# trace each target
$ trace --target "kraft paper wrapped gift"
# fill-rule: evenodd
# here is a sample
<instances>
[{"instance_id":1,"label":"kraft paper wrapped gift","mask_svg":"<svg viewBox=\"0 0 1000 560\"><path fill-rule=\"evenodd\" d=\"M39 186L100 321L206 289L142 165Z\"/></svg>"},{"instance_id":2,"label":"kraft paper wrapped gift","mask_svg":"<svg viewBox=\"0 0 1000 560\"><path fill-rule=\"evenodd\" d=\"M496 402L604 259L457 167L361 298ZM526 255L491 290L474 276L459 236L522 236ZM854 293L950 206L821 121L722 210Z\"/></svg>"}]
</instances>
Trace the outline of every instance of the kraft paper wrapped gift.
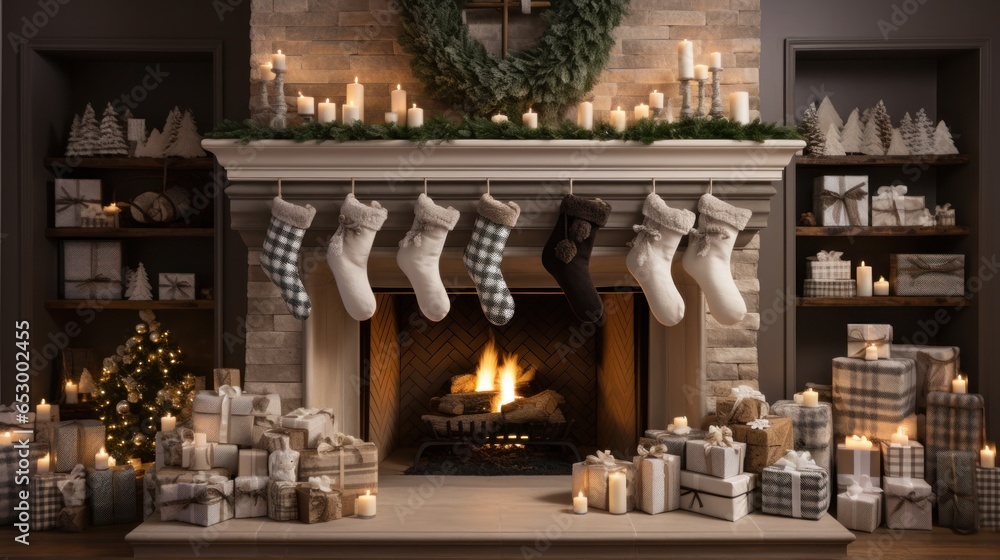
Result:
<instances>
[{"instance_id":1,"label":"kraft paper wrapped gift","mask_svg":"<svg viewBox=\"0 0 1000 560\"><path fill-rule=\"evenodd\" d=\"M808 451L802 452L790 451L775 464L764 469L762 476L762 512L770 514L788 517L818 520L824 516L829 506L831 493L829 473L813 461Z\"/></svg>"},{"instance_id":2,"label":"kraft paper wrapped gift","mask_svg":"<svg viewBox=\"0 0 1000 560\"><path fill-rule=\"evenodd\" d=\"M206 476L221 476L230 479L232 472L223 468L215 468L203 471L193 471L186 468L170 467L156 469L154 478L156 489L156 497L158 502L160 498L160 491L162 487L168 484L174 484L184 482L193 482L200 473Z\"/></svg>"},{"instance_id":3,"label":"kraft paper wrapped gift","mask_svg":"<svg viewBox=\"0 0 1000 560\"><path fill-rule=\"evenodd\" d=\"M370 490L372 494L377 494L378 486L378 450L376 444L341 434L320 438L317 449L305 449L300 452L298 475L298 481L304 482L316 477L328 476L333 482L334 488L341 492L343 515L347 516L355 514L356 497Z\"/></svg>"},{"instance_id":4,"label":"kraft paper wrapped gift","mask_svg":"<svg viewBox=\"0 0 1000 560\"><path fill-rule=\"evenodd\" d=\"M851 298L857 295L857 286L855 280L824 280L804 279L803 297L832 298Z\"/></svg>"},{"instance_id":5,"label":"kraft paper wrapped gift","mask_svg":"<svg viewBox=\"0 0 1000 560\"><path fill-rule=\"evenodd\" d=\"M243 449L239 451L237 472L237 476L244 477L268 477L268 451L260 449Z\"/></svg>"},{"instance_id":6,"label":"kraft paper wrapped gift","mask_svg":"<svg viewBox=\"0 0 1000 560\"><path fill-rule=\"evenodd\" d=\"M965 254L890 254L890 283L898 296L965 296Z\"/></svg>"},{"instance_id":7,"label":"kraft paper wrapped gift","mask_svg":"<svg viewBox=\"0 0 1000 560\"><path fill-rule=\"evenodd\" d=\"M268 486L269 480L267 476L237 476L234 482L235 508L235 518L243 518L266 517L268 513Z\"/></svg>"},{"instance_id":8,"label":"kraft paper wrapped gift","mask_svg":"<svg viewBox=\"0 0 1000 560\"><path fill-rule=\"evenodd\" d=\"M984 445L985 419L985 401L981 395L940 392L930 392L928 396L928 404L925 441L925 479L933 485L936 479L937 454L946 451L966 451L978 454Z\"/></svg>"},{"instance_id":9,"label":"kraft paper wrapped gift","mask_svg":"<svg viewBox=\"0 0 1000 560\"><path fill-rule=\"evenodd\" d=\"M890 529L923 530L932 531L932 519L935 497L929 484L921 478L897 477L887 477L883 479L886 526Z\"/></svg>"},{"instance_id":10,"label":"kraft paper wrapped gift","mask_svg":"<svg viewBox=\"0 0 1000 560\"><path fill-rule=\"evenodd\" d=\"M54 206L55 210L54 221L54 227L60 228L64 227L75 228L82 227L82 216L85 210L91 208L95 205L101 207L101 181L97 179L78 179L56 178L54 186Z\"/></svg>"},{"instance_id":11,"label":"kraft paper wrapped gift","mask_svg":"<svg viewBox=\"0 0 1000 560\"><path fill-rule=\"evenodd\" d=\"M885 359L891 358L893 330L891 325L881 324L847 324L847 357L864 359L866 350L869 346L874 345L878 351L878 359Z\"/></svg>"},{"instance_id":12,"label":"kraft paper wrapped gift","mask_svg":"<svg viewBox=\"0 0 1000 560\"><path fill-rule=\"evenodd\" d=\"M787 451L794 449L793 423L791 419L779 416L771 416L746 424L733 424L729 426L733 433L733 441L747 444L744 471L761 474L763 469L775 463L786 455Z\"/></svg>"},{"instance_id":13,"label":"kraft paper wrapped gift","mask_svg":"<svg viewBox=\"0 0 1000 560\"><path fill-rule=\"evenodd\" d=\"M916 379L917 384L916 407L918 412L926 411L928 394L933 391L951 392L952 380L960 373L960 347L950 346L893 345L893 352L896 357L913 359L916 364Z\"/></svg>"},{"instance_id":14,"label":"kraft paper wrapped gift","mask_svg":"<svg viewBox=\"0 0 1000 560\"><path fill-rule=\"evenodd\" d=\"M873 486L869 479L864 479L865 484L854 483L846 491L837 495L837 520L846 528L853 531L873 532L881 525L883 508L882 490Z\"/></svg>"},{"instance_id":15,"label":"kraft paper wrapped gift","mask_svg":"<svg viewBox=\"0 0 1000 560\"><path fill-rule=\"evenodd\" d=\"M851 280L851 262L843 259L842 258L843 253L839 251L821 251L816 255L807 258L807 274L806 278L816 280Z\"/></svg>"},{"instance_id":16,"label":"kraft paper wrapped gift","mask_svg":"<svg viewBox=\"0 0 1000 560\"><path fill-rule=\"evenodd\" d=\"M300 408L280 417L279 423L281 427L307 430L307 435L306 448L317 448L321 437L333 435L333 428L334 414L332 409Z\"/></svg>"},{"instance_id":17,"label":"kraft paper wrapped gift","mask_svg":"<svg viewBox=\"0 0 1000 560\"><path fill-rule=\"evenodd\" d=\"M821 401L817 407L809 407L795 403L794 401L782 400L772 404L771 411L776 415L791 418L793 426L794 450L799 451L809 451L814 461L820 466L826 468L832 475L832 465L831 458L834 439L832 421L833 417L832 404Z\"/></svg>"},{"instance_id":18,"label":"kraft paper wrapped gift","mask_svg":"<svg viewBox=\"0 0 1000 560\"><path fill-rule=\"evenodd\" d=\"M312 477L308 482L300 484L296 489L299 521L310 524L327 522L339 519L343 516L342 507L342 496L340 492L332 487L329 477Z\"/></svg>"},{"instance_id":19,"label":"kraft paper wrapped gift","mask_svg":"<svg viewBox=\"0 0 1000 560\"><path fill-rule=\"evenodd\" d=\"M968 451L945 451L938 454L936 458L938 475L936 489L938 504L938 519L939 525L958 531L974 531L980 528L975 466L979 458L979 454Z\"/></svg>"},{"instance_id":20,"label":"kraft paper wrapped gift","mask_svg":"<svg viewBox=\"0 0 1000 560\"><path fill-rule=\"evenodd\" d=\"M233 481L221 476L209 476L199 475L194 481L166 485L161 488L159 509L162 521L175 520L207 527L234 518L234 502Z\"/></svg>"},{"instance_id":21,"label":"kraft paper wrapped gift","mask_svg":"<svg viewBox=\"0 0 1000 560\"><path fill-rule=\"evenodd\" d=\"M984 468L977 465L976 474L977 497L980 511L980 521L981 527L995 529L1000 528L1000 468Z\"/></svg>"},{"instance_id":22,"label":"kraft paper wrapped gift","mask_svg":"<svg viewBox=\"0 0 1000 560\"><path fill-rule=\"evenodd\" d=\"M70 473L37 473L31 480L31 488L28 498L30 513L29 527L31 531L41 531L57 529L61 512L65 506L62 493L57 484L70 478Z\"/></svg>"},{"instance_id":23,"label":"kraft paper wrapped gift","mask_svg":"<svg viewBox=\"0 0 1000 560\"><path fill-rule=\"evenodd\" d=\"M907 445L896 444L882 441L881 446L883 468L885 477L907 477L923 479L924 475L925 454L923 446L917 440L909 440Z\"/></svg>"},{"instance_id":24,"label":"kraft paper wrapped gift","mask_svg":"<svg viewBox=\"0 0 1000 560\"><path fill-rule=\"evenodd\" d=\"M874 487L880 487L881 461L881 452L877 446L870 449L849 449L842 443L837 445L837 453L836 458L838 493L845 491L853 483L863 483L863 477L868 477Z\"/></svg>"},{"instance_id":25,"label":"kraft paper wrapped gift","mask_svg":"<svg viewBox=\"0 0 1000 560\"><path fill-rule=\"evenodd\" d=\"M609 490L608 477L611 472L624 472L626 477L626 511L631 511L635 509L636 479L636 468L632 462L614 459L609 451L597 451L595 455L588 455L585 461L572 464L572 495L577 496L582 492L588 499L589 507L599 509L608 510L609 496Z\"/></svg>"},{"instance_id":26,"label":"kraft paper wrapped gift","mask_svg":"<svg viewBox=\"0 0 1000 560\"><path fill-rule=\"evenodd\" d=\"M271 452L279 448L277 441L284 438L287 442L287 447L294 450L307 449L308 430L302 429L283 428L278 425L281 416L255 417L252 435L253 447Z\"/></svg>"},{"instance_id":27,"label":"kraft paper wrapped gift","mask_svg":"<svg viewBox=\"0 0 1000 560\"><path fill-rule=\"evenodd\" d=\"M241 387L241 371L236 368L215 368L213 371L214 387L218 388L227 385L237 387Z\"/></svg>"},{"instance_id":28,"label":"kraft paper wrapped gift","mask_svg":"<svg viewBox=\"0 0 1000 560\"><path fill-rule=\"evenodd\" d=\"M687 442L685 447L686 459L686 469L690 471L714 476L725 479L742 473L746 451L746 444L733 441L731 429L723 427L712 426L705 440L695 440Z\"/></svg>"},{"instance_id":29,"label":"kraft paper wrapped gift","mask_svg":"<svg viewBox=\"0 0 1000 560\"><path fill-rule=\"evenodd\" d=\"M196 287L195 280L195 274L191 273L160 273L158 276L158 300L194 300Z\"/></svg>"},{"instance_id":30,"label":"kraft paper wrapped gift","mask_svg":"<svg viewBox=\"0 0 1000 560\"><path fill-rule=\"evenodd\" d=\"M835 436L865 436L872 440L888 440L902 424L908 433L917 434L915 412L916 374L913 360L892 358L873 361L851 358L838 357L832 360L832 375Z\"/></svg>"},{"instance_id":31,"label":"kraft paper wrapped gift","mask_svg":"<svg viewBox=\"0 0 1000 560\"><path fill-rule=\"evenodd\" d=\"M297 494L296 490L302 483L286 481L272 481L269 482L267 489L267 516L271 519L277 521L288 521L297 520L299 515Z\"/></svg>"},{"instance_id":32,"label":"kraft paper wrapped gift","mask_svg":"<svg viewBox=\"0 0 1000 560\"><path fill-rule=\"evenodd\" d=\"M688 471L682 471L680 476L681 496L681 509L729 521L735 521L754 511L753 494L758 485L759 476L752 473L744 473L725 479Z\"/></svg>"},{"instance_id":33,"label":"kraft paper wrapped gift","mask_svg":"<svg viewBox=\"0 0 1000 560\"><path fill-rule=\"evenodd\" d=\"M118 241L76 241L68 240L63 242L63 295L64 299L105 300L122 299L122 243Z\"/></svg>"},{"instance_id":34,"label":"kraft paper wrapped gift","mask_svg":"<svg viewBox=\"0 0 1000 560\"><path fill-rule=\"evenodd\" d=\"M906 195L908 188L903 185L878 187L877 194L872 197L871 204L871 226L923 226L934 225L927 222L925 196Z\"/></svg>"},{"instance_id":35,"label":"kraft paper wrapped gift","mask_svg":"<svg viewBox=\"0 0 1000 560\"><path fill-rule=\"evenodd\" d=\"M814 213L820 226L869 226L869 203L868 176L822 176L814 179Z\"/></svg>"},{"instance_id":36,"label":"kraft paper wrapped gift","mask_svg":"<svg viewBox=\"0 0 1000 560\"><path fill-rule=\"evenodd\" d=\"M280 413L280 397L276 394L259 395L243 393L238 387L224 386L217 391L202 390L196 394L192 406L192 420L194 433L206 433L208 441L233 444L249 448L253 442L252 436L255 417L263 417Z\"/></svg>"},{"instance_id":37,"label":"kraft paper wrapped gift","mask_svg":"<svg viewBox=\"0 0 1000 560\"><path fill-rule=\"evenodd\" d=\"M70 532L83 532L89 525L89 510L87 506L77 506L75 507L64 507L59 516L58 524L58 528L63 531Z\"/></svg>"},{"instance_id":38,"label":"kraft paper wrapped gift","mask_svg":"<svg viewBox=\"0 0 1000 560\"><path fill-rule=\"evenodd\" d=\"M666 430L656 429L645 430L645 438L640 438L640 443L648 448L659 443L666 446L669 454L680 457L681 463L681 470L685 469L685 447L687 441L703 439L707 436L707 432L700 429L694 429L688 426L677 428L672 424L669 424Z\"/></svg>"},{"instance_id":39,"label":"kraft paper wrapped gift","mask_svg":"<svg viewBox=\"0 0 1000 560\"><path fill-rule=\"evenodd\" d=\"M209 442L211 463L213 468L224 468L232 472L237 472L239 467L239 446L232 444L225 444Z\"/></svg>"},{"instance_id":40,"label":"kraft paper wrapped gift","mask_svg":"<svg viewBox=\"0 0 1000 560\"><path fill-rule=\"evenodd\" d=\"M189 428L180 427L174 430L166 432L161 431L156 433L155 459L157 468L168 467L179 467L188 468L194 444L194 432Z\"/></svg>"},{"instance_id":41,"label":"kraft paper wrapped gift","mask_svg":"<svg viewBox=\"0 0 1000 560\"><path fill-rule=\"evenodd\" d=\"M666 446L658 444L648 449L641 445L638 446L638 455L633 458L636 471L636 508L650 514L656 514L679 509L680 505L680 457L668 454Z\"/></svg>"},{"instance_id":42,"label":"kraft paper wrapped gift","mask_svg":"<svg viewBox=\"0 0 1000 560\"><path fill-rule=\"evenodd\" d=\"M716 415L720 424L740 423L744 424L752 422L767 415L769 408L763 393L746 385L742 385L731 389L731 396L718 398L716 402Z\"/></svg>"}]
</instances>

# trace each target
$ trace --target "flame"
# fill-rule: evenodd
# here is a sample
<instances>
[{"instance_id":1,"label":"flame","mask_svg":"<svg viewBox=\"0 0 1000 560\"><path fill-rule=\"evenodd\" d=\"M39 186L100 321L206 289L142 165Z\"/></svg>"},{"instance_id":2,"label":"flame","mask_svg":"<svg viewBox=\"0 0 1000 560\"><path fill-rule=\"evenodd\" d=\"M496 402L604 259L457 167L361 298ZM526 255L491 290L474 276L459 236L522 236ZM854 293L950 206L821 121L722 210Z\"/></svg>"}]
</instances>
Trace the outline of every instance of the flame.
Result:
<instances>
[{"instance_id":1,"label":"flame","mask_svg":"<svg viewBox=\"0 0 1000 560\"><path fill-rule=\"evenodd\" d=\"M477 392L494 390L497 374L499 357L499 353L492 338L483 349L479 361L478 367L476 373L477 377L476 390Z\"/></svg>"},{"instance_id":2,"label":"flame","mask_svg":"<svg viewBox=\"0 0 1000 560\"><path fill-rule=\"evenodd\" d=\"M507 404L514 401L516 397L516 382L520 369L517 363L517 357L513 355L506 355L499 373L500 375L499 383L500 397L496 407L498 412L502 404Z\"/></svg>"}]
</instances>

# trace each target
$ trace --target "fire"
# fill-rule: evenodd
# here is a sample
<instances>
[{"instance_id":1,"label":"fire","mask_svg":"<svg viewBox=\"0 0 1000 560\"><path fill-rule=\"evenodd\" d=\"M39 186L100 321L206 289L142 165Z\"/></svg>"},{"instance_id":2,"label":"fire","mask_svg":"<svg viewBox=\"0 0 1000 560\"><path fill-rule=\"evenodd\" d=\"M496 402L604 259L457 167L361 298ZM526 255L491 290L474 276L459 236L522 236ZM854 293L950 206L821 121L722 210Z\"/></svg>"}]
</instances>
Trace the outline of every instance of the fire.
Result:
<instances>
[{"instance_id":1,"label":"fire","mask_svg":"<svg viewBox=\"0 0 1000 560\"><path fill-rule=\"evenodd\" d=\"M516 384L521 371L518 356L513 354L505 355L501 364L499 350L492 338L482 350L476 372L476 392L495 392L499 393L492 407L494 412L499 412L502 405L512 402L517 398L516 391Z\"/></svg>"},{"instance_id":2,"label":"fire","mask_svg":"<svg viewBox=\"0 0 1000 560\"><path fill-rule=\"evenodd\" d=\"M497 376L499 353L492 338L487 345L483 348L476 373L477 378L476 389L477 392L490 391L494 391Z\"/></svg>"},{"instance_id":3,"label":"fire","mask_svg":"<svg viewBox=\"0 0 1000 560\"><path fill-rule=\"evenodd\" d=\"M517 397L515 387L517 377L520 371L517 362L517 357L513 355L506 355L500 371L500 392L499 405L501 406L514 401Z\"/></svg>"}]
</instances>

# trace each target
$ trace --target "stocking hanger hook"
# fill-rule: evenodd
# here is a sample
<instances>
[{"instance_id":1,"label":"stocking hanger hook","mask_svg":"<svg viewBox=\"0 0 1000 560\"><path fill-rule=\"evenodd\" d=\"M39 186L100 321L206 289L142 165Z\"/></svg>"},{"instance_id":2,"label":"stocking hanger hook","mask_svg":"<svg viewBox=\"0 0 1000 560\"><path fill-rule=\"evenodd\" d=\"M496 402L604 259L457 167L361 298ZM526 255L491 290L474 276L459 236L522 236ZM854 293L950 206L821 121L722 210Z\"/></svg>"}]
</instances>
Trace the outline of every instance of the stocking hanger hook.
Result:
<instances>
[{"instance_id":1,"label":"stocking hanger hook","mask_svg":"<svg viewBox=\"0 0 1000 560\"><path fill-rule=\"evenodd\" d=\"M709 181L708 194L713 194L714 179L710 177Z\"/></svg>"},{"instance_id":2,"label":"stocking hanger hook","mask_svg":"<svg viewBox=\"0 0 1000 560\"><path fill-rule=\"evenodd\" d=\"M574 179L571 177L569 180L569 194L572 195L573 193L574 183Z\"/></svg>"},{"instance_id":3,"label":"stocking hanger hook","mask_svg":"<svg viewBox=\"0 0 1000 560\"><path fill-rule=\"evenodd\" d=\"M355 178L352 177L351 182L351 194L354 195L355 193Z\"/></svg>"},{"instance_id":4,"label":"stocking hanger hook","mask_svg":"<svg viewBox=\"0 0 1000 560\"><path fill-rule=\"evenodd\" d=\"M655 194L656 194L656 177L652 178L652 193Z\"/></svg>"},{"instance_id":5,"label":"stocking hanger hook","mask_svg":"<svg viewBox=\"0 0 1000 560\"><path fill-rule=\"evenodd\" d=\"M278 178L278 198L282 198L282 182L281 178Z\"/></svg>"},{"instance_id":6,"label":"stocking hanger hook","mask_svg":"<svg viewBox=\"0 0 1000 560\"><path fill-rule=\"evenodd\" d=\"M487 181L487 194L491 194L491 179L488 177L486 181Z\"/></svg>"},{"instance_id":7,"label":"stocking hanger hook","mask_svg":"<svg viewBox=\"0 0 1000 560\"><path fill-rule=\"evenodd\" d=\"M428 180L425 176L423 184L424 190L424 194L427 195L428 191Z\"/></svg>"}]
</instances>

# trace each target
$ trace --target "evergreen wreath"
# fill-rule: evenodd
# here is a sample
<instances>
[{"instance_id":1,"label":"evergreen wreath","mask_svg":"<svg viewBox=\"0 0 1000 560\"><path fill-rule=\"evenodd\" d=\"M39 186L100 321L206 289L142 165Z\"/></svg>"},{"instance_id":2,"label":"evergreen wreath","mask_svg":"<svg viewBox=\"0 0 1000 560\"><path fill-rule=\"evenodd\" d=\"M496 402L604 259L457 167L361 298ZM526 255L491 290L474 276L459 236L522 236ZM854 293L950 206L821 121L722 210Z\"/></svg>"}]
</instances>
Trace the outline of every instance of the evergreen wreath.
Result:
<instances>
[{"instance_id":1,"label":"evergreen wreath","mask_svg":"<svg viewBox=\"0 0 1000 560\"><path fill-rule=\"evenodd\" d=\"M555 0L552 7L542 14L550 26L534 48L510 54L505 60L487 52L483 44L472 37L461 16L461 2L454 0L408 0L401 3L401 24L398 39L404 50L413 56L411 63L413 73L425 86L428 93L440 100L452 104L472 116L488 116L498 113L518 115L533 107L543 121L556 121L563 111L580 100L592 89L608 60L615 41L613 33L627 10L629 0Z\"/></svg>"}]
</instances>

